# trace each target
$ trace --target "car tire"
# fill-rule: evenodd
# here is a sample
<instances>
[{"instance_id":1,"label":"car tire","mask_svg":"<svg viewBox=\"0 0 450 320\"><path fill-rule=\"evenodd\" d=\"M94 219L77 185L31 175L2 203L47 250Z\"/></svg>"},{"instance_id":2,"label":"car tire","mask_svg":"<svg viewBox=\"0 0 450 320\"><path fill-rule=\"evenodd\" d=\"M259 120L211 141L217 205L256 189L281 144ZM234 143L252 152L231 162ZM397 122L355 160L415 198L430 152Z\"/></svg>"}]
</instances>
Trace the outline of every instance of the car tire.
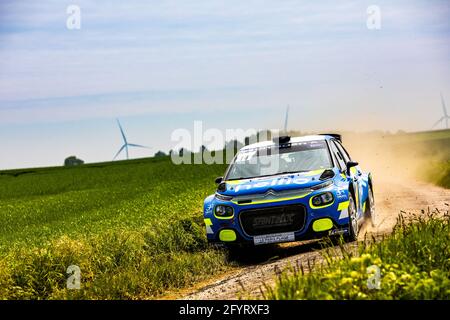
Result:
<instances>
[{"instance_id":1,"label":"car tire","mask_svg":"<svg viewBox=\"0 0 450 320\"><path fill-rule=\"evenodd\" d=\"M357 212L354 200L352 195L350 193L349 197L348 216L348 233L345 239L349 242L356 241L358 238L359 230L359 226L357 218Z\"/></svg>"},{"instance_id":2,"label":"car tire","mask_svg":"<svg viewBox=\"0 0 450 320\"><path fill-rule=\"evenodd\" d=\"M375 205L372 187L370 185L369 188L365 211L365 218L371 222L372 227L375 227L376 225L376 218Z\"/></svg>"},{"instance_id":3,"label":"car tire","mask_svg":"<svg viewBox=\"0 0 450 320\"><path fill-rule=\"evenodd\" d=\"M250 250L255 247L254 246L249 244L243 243L234 243L230 244L224 244L224 248L225 247L229 257L232 260L240 260L244 257L248 256L250 254Z\"/></svg>"}]
</instances>

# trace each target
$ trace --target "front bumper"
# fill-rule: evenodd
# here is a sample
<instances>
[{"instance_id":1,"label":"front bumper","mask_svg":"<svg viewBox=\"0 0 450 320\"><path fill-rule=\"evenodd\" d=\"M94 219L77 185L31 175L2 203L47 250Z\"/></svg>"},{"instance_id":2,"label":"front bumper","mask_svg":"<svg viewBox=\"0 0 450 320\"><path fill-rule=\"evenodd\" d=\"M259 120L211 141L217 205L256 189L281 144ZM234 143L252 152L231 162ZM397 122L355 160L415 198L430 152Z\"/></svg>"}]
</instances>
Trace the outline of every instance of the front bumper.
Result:
<instances>
[{"instance_id":1,"label":"front bumper","mask_svg":"<svg viewBox=\"0 0 450 320\"><path fill-rule=\"evenodd\" d=\"M254 238L262 235L266 235L282 233L289 233L289 237L279 239L288 239L273 242L296 241L319 238L332 234L345 234L348 230L348 218L347 209L348 199L335 197L332 204L327 206L317 208L312 205L310 199L319 193L314 193L306 197L293 200L253 205L238 205L234 203L219 200L214 198L205 210L204 216L208 241L211 242L234 243L257 243ZM276 228L271 231L261 233L249 232L248 228L246 229L241 218L241 214L250 210L259 210L270 209L277 210L282 207L291 207L303 206L304 210L304 220L301 226L296 230L280 227ZM218 218L214 215L214 207L219 204L232 206L234 210L234 216L228 219Z\"/></svg>"}]
</instances>

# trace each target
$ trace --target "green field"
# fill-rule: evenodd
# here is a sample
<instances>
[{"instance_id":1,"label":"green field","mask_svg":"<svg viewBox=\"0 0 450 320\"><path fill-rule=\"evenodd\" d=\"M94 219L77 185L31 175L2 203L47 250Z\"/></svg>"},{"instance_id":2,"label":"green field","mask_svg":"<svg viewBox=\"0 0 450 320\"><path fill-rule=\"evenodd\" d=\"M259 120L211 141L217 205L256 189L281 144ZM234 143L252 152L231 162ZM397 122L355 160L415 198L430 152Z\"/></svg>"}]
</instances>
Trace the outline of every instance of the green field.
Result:
<instances>
[{"instance_id":1,"label":"green field","mask_svg":"<svg viewBox=\"0 0 450 320\"><path fill-rule=\"evenodd\" d=\"M228 266L223 252L209 249L204 235L202 213L203 198L215 190L214 178L224 172L224 166L218 165L173 165L168 157L88 165L71 168L55 168L0 172L0 253L2 257L0 265L0 298L152 298L168 290L183 287L217 273ZM82 290L66 290L66 268L70 265L77 265L81 268Z\"/></svg>"},{"instance_id":2,"label":"green field","mask_svg":"<svg viewBox=\"0 0 450 320\"><path fill-rule=\"evenodd\" d=\"M440 161L434 161L430 163L428 170L423 173L425 173L422 178L427 181L442 187L449 189L450 187L450 160L446 161L442 160Z\"/></svg>"}]
</instances>

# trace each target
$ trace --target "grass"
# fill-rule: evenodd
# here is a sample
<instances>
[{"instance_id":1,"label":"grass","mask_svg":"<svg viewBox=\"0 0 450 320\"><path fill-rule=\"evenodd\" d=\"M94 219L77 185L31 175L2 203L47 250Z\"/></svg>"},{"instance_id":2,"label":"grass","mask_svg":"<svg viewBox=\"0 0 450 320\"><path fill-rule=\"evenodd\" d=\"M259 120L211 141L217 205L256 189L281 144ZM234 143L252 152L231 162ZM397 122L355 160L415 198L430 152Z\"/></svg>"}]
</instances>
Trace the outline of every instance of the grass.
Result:
<instances>
[{"instance_id":1,"label":"grass","mask_svg":"<svg viewBox=\"0 0 450 320\"><path fill-rule=\"evenodd\" d=\"M225 253L208 247L203 229L202 204L204 197L214 192L214 178L222 174L225 168L221 165L202 166L198 165L173 166L169 158L138 160L68 168L47 168L28 171L5 171L0 173L0 253L2 257L0 265L0 299L58 299L62 298L85 299L117 299L154 298L168 289L181 288L206 278L229 267ZM66 270L69 265L78 265L81 269L81 290L66 290Z\"/></svg>"},{"instance_id":2,"label":"grass","mask_svg":"<svg viewBox=\"0 0 450 320\"><path fill-rule=\"evenodd\" d=\"M329 249L325 255L326 264L316 267L312 273L305 274L302 267L281 274L278 278L274 288L267 287L266 299L290 300L295 299L450 299L450 217L448 213L444 217L438 218L432 215L422 216L414 216L408 221L400 217L392 235L378 242L364 242L359 245L356 253L341 246L343 258L339 258ZM380 269L379 290L374 277L374 269L369 266L376 266ZM369 286L368 281L373 285Z\"/></svg>"},{"instance_id":3,"label":"grass","mask_svg":"<svg viewBox=\"0 0 450 320\"><path fill-rule=\"evenodd\" d=\"M429 165L428 170L426 170L424 176L423 174L423 179L427 181L442 187L446 188L450 188L450 160L445 161L438 161L430 162Z\"/></svg>"}]
</instances>

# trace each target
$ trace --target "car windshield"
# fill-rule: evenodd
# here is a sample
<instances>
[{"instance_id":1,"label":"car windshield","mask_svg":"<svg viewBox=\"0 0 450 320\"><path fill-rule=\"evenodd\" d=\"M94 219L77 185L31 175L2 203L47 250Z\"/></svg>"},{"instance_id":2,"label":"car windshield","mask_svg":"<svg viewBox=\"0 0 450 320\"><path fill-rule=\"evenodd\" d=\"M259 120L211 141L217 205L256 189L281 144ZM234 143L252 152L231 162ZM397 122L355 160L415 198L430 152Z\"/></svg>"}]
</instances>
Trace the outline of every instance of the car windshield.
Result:
<instances>
[{"instance_id":1,"label":"car windshield","mask_svg":"<svg viewBox=\"0 0 450 320\"><path fill-rule=\"evenodd\" d=\"M326 143L324 140L313 141L294 143L281 146L276 145L262 148L248 149L239 152L230 166L227 172L226 180L232 180L245 179L264 176L268 176L286 173L292 173L331 168L332 164Z\"/></svg>"}]
</instances>

